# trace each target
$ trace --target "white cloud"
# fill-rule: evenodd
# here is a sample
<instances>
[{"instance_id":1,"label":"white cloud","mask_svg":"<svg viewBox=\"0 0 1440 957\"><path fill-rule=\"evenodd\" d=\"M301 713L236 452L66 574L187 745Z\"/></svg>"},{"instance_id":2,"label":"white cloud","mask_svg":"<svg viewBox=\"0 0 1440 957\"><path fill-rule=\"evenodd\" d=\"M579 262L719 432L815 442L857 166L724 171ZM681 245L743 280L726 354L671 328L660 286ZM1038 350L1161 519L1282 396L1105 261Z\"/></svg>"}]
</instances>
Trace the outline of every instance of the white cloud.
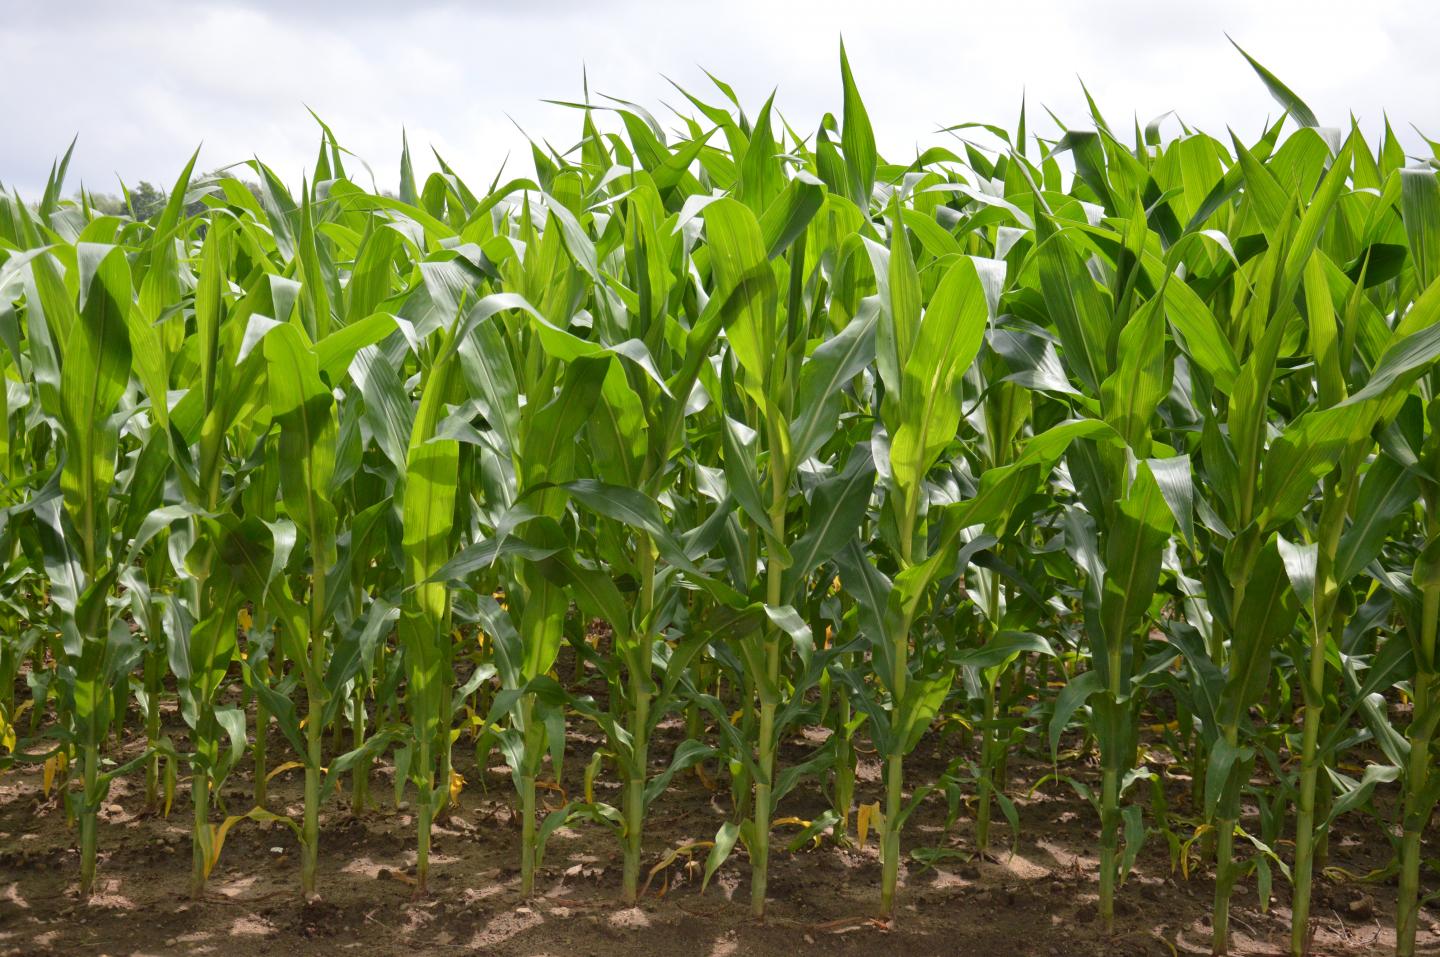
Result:
<instances>
[{"instance_id":1,"label":"white cloud","mask_svg":"<svg viewBox=\"0 0 1440 957\"><path fill-rule=\"evenodd\" d=\"M976 119L1012 125L1025 90L1033 124L1045 122L1042 104L1076 125L1086 121L1078 74L1116 125L1174 110L1188 123L1221 133L1227 125L1251 135L1279 109L1225 37L1227 31L1295 89L1327 123L1344 124L1352 108L1372 130L1386 108L1409 147L1425 146L1409 126L1440 129L1440 63L1431 55L1428 3L1377 0L1361 8L1323 0L1194 4L1034 2L1002 4L905 0L828 3L744 0L718 5L679 0L442 2L226 0L208 3L11 0L0 45L9 78L0 180L30 196L39 193L53 158L80 133L69 185L112 191L117 177L166 183L203 140L202 169L259 156L288 178L298 179L312 162L319 132L304 107L313 107L388 186L395 181L402 126L423 170L432 144L465 177L487 182L508 152L514 170L530 166L524 139L512 122L563 149L578 129L574 112L540 100L579 98L583 66L593 91L641 102L668 123L666 105L684 102L664 77L715 100L700 66L733 83L752 111L778 85L777 106L795 128L808 133L824 110L839 111L837 40L842 31L884 153L904 158L939 125Z\"/></svg>"}]
</instances>

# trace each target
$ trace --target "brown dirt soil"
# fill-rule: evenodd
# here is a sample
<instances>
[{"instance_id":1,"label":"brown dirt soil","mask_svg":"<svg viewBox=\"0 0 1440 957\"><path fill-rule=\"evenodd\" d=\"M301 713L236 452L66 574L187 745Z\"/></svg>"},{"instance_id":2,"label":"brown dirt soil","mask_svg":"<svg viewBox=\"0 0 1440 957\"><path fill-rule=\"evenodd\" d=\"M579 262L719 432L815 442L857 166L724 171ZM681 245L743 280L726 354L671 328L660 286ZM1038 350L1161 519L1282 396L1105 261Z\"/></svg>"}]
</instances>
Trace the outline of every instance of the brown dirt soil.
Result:
<instances>
[{"instance_id":1,"label":"brown dirt soil","mask_svg":"<svg viewBox=\"0 0 1440 957\"><path fill-rule=\"evenodd\" d=\"M354 816L345 797L331 800L322 815L319 903L299 899L297 842L288 827L241 822L230 832L204 901L188 899L190 811L183 776L169 818L143 810L143 774L116 782L102 814L97 892L88 904L77 897L78 854L56 795L42 796L40 771L20 766L0 775L0 954L157 955L161 954L406 955L411 953L612 957L619 955L867 955L885 951L907 955L1157 955L1208 953L1212 882L1204 866L1193 865L1188 879L1172 869L1167 840L1153 833L1120 894L1117 933L1105 935L1096 916L1095 813L1067 785L1052 783L1026 794L1050 769L1044 760L1014 753L1007 788L1016 797L1023 826L1014 853L998 810L994 861L975 860L969 811L946 834L944 797L928 797L907 825L906 846L947 849L932 868L908 858L894 924L873 920L880 870L874 835L863 848L823 846L772 854L771 913L762 925L748 916L748 862L738 849L702 895L698 876L704 850L658 872L639 907L617 904L621 872L618 846L609 833L591 824L558 831L551 840L533 900L518 896L518 828L507 771L495 757L480 771L464 738L455 749L457 768L469 781L447 821L436 825L430 894L415 902L406 868L414 866L414 814L393 804L389 767L377 767L371 786L376 809ZM1382 954L1392 949L1393 882L1336 884L1322 879L1317 888L1316 954ZM687 772L653 805L646 832L647 868L672 849L711 838L729 810L728 788L716 792ZM1233 908L1234 954L1285 954L1288 938L1288 887L1277 873L1272 905L1261 913L1253 877L1237 892ZM1332 835L1330 864L1361 875L1383 865L1387 855L1374 822L1355 816ZM932 734L906 765L910 781L932 781L965 741ZM270 808L299 818L300 772L288 771L272 781ZM599 742L576 731L563 775L572 795L581 788L582 765ZM779 813L809 819L827 806L813 781L788 796ZM221 791L232 814L249 810L251 786L248 758ZM1440 910L1421 913L1421 952L1440 955ZM879 799L878 762L862 760L858 800ZM1187 781L1169 781L1171 811L1188 815ZM652 751L666 757L683 732L667 724ZM272 768L288 758L280 734L271 733ZM1093 780L1093 763L1070 761L1070 773ZM797 739L781 755L794 761L809 745ZM600 782L598 797L618 800L618 788ZM796 829L782 824L775 843L781 849ZM183 750L183 725L169 729Z\"/></svg>"}]
</instances>

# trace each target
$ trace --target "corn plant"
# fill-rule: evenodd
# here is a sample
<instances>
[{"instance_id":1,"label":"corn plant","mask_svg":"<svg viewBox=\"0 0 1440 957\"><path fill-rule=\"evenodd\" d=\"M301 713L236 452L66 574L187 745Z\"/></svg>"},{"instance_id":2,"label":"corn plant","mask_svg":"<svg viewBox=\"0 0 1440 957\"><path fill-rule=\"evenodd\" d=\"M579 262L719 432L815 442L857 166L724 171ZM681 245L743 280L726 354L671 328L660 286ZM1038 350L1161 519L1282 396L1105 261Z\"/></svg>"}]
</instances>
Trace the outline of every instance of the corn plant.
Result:
<instances>
[{"instance_id":1,"label":"corn plant","mask_svg":"<svg viewBox=\"0 0 1440 957\"><path fill-rule=\"evenodd\" d=\"M431 579L454 550L450 547L459 464L459 442L435 436L445 402L453 396L457 362L445 336L439 345L440 355L425 373L425 387L412 429L406 464L402 548L408 557L406 602L401 607L399 630L408 675L406 699L413 731L411 773L419 791L417 877L417 893L424 893L428 876L431 823L450 795L451 657L449 597L445 584Z\"/></svg>"},{"instance_id":2,"label":"corn plant","mask_svg":"<svg viewBox=\"0 0 1440 957\"><path fill-rule=\"evenodd\" d=\"M78 752L82 788L73 808L79 824L81 894L88 894L93 886L97 848L97 813L116 771L102 772L100 750L114 720L113 684L133 666L137 651L109 601L121 564L119 551L124 545L113 540L109 501L116 477L116 458L124 415L118 409L127 392L132 349L127 324L133 293L130 270L122 249L88 244L78 249L68 275L81 294L75 302L58 261L44 254L30 262L35 305L29 312L31 336L46 337L47 361L58 428L66 443L58 478L58 495L52 492L35 505L53 598L59 610L64 659L56 674L62 683L67 742Z\"/></svg>"}]
</instances>

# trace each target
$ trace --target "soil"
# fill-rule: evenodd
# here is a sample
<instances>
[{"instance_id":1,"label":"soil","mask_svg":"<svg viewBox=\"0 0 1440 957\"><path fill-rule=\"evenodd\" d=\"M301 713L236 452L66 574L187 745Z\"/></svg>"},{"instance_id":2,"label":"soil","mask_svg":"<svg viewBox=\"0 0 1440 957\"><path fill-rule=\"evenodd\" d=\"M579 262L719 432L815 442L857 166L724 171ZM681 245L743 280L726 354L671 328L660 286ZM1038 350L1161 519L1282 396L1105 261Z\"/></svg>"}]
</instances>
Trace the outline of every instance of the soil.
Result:
<instances>
[{"instance_id":1,"label":"soil","mask_svg":"<svg viewBox=\"0 0 1440 957\"><path fill-rule=\"evenodd\" d=\"M389 767L377 766L371 783L374 809L352 814L347 795L330 799L321 819L320 901L300 899L298 842L288 827L243 821L230 831L204 900L188 897L190 810L183 775L168 817L145 808L142 773L115 782L101 816L96 894L86 903L77 896L78 853L57 794L43 795L40 770L19 765L0 776L0 955L320 954L407 955L412 953L608 957L619 955L906 955L1054 956L1208 954L1213 883L1196 850L1188 875L1174 865L1168 840L1153 832L1119 895L1117 927L1107 936L1097 916L1096 814L1070 786L1052 780L1033 787L1052 770L1041 754L1011 753L1007 784L1022 821L1016 844L997 810L991 860L975 856L973 807L946 830L947 802L939 793L927 798L907 824L906 848L928 850L932 866L907 858L894 922L875 920L880 870L875 834L860 848L829 843L785 851L796 825L778 825L772 854L769 915L762 924L749 917L749 864L739 848L701 894L702 849L659 868L638 907L618 904L621 870L618 844L595 824L562 829L550 841L533 900L520 898L518 868L519 827L508 773L495 753L478 769L466 738L455 749L457 768L467 781L456 806L435 828L430 893L413 900L414 817L407 805L395 806ZM1334 872L1316 884L1315 954L1382 954L1393 949L1394 878L1367 883ZM647 867L663 862L669 850L711 839L730 809L728 787L687 771L654 804L646 826ZM1253 876L1244 881L1231 906L1234 954L1285 954L1288 946L1288 886L1277 872L1268 908L1261 910ZM1356 876L1382 868L1390 857L1377 821L1357 814L1341 820L1331 838L1329 865ZM929 735L906 766L909 781L932 781L967 743L963 735ZM301 775L292 769L271 781L270 809L300 818ZM570 739L563 783L572 795L582 788L583 765L600 740L577 732ZM778 814L809 819L829 806L817 783L809 782L787 796ZM1166 795L1180 841L1193 834L1188 781L1170 776ZM248 758L221 789L231 814L249 810L252 786ZM1420 952L1440 955L1440 910L1425 909L1420 920ZM861 760L858 802L880 799L880 764L871 756ZM664 726L652 752L665 757L684 733L678 724ZM1075 757L1064 769L1084 781L1098 778L1093 761ZM794 761L813 745L814 732L787 744L781 758ZM270 734L271 768L288 759L279 733ZM601 779L597 796L618 802L618 787ZM137 736L124 744L132 754L142 743ZM184 726L168 729L181 745Z\"/></svg>"}]
</instances>

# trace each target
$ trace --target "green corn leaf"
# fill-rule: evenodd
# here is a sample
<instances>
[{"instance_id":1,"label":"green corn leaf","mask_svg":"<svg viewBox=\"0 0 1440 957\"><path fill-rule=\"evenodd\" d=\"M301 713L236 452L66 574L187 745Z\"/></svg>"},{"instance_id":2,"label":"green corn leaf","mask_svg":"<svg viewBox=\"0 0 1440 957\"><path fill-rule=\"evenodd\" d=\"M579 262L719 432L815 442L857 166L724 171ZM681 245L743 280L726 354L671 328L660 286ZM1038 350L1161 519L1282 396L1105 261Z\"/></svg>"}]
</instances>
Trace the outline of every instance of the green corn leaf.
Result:
<instances>
[{"instance_id":1,"label":"green corn leaf","mask_svg":"<svg viewBox=\"0 0 1440 957\"><path fill-rule=\"evenodd\" d=\"M1240 606L1235 612L1229 665L1220 704L1219 717L1223 725L1236 726L1246 712L1263 694L1270 678L1272 649L1288 635L1298 616L1299 602L1289 584L1288 573L1273 538L1260 552Z\"/></svg>"},{"instance_id":2,"label":"green corn leaf","mask_svg":"<svg viewBox=\"0 0 1440 957\"><path fill-rule=\"evenodd\" d=\"M961 383L983 340L989 317L985 296L975 264L963 257L948 269L926 308L910 358L903 366L899 413L901 417L891 439L890 459L895 482L908 499L917 495L921 478L947 444L953 441L962 411Z\"/></svg>"},{"instance_id":3,"label":"green corn leaf","mask_svg":"<svg viewBox=\"0 0 1440 957\"><path fill-rule=\"evenodd\" d=\"M1306 104L1274 75L1231 39L1232 45L1242 54L1260 77L1273 98L1283 107L1296 122L1305 127L1314 127L1319 125L1318 119Z\"/></svg>"},{"instance_id":4,"label":"green corn leaf","mask_svg":"<svg viewBox=\"0 0 1440 957\"><path fill-rule=\"evenodd\" d=\"M715 297L721 301L728 341L743 371L742 382L746 391L762 407L766 406L772 366L777 350L778 319L776 282L759 225L752 213L736 200L720 199L707 206L704 213L705 227L710 246L716 285Z\"/></svg>"},{"instance_id":5,"label":"green corn leaf","mask_svg":"<svg viewBox=\"0 0 1440 957\"><path fill-rule=\"evenodd\" d=\"M861 210L867 210L875 181L878 162L875 139L869 117L856 85L842 40L840 53L843 99L843 122L841 143L844 154L850 197Z\"/></svg>"},{"instance_id":6,"label":"green corn leaf","mask_svg":"<svg viewBox=\"0 0 1440 957\"><path fill-rule=\"evenodd\" d=\"M1040 280L1047 310L1057 329L1065 363L1090 394L1099 394L1102 383L1110 371L1106 350L1112 318L1109 305L1066 236L1057 232L1041 243L1037 251Z\"/></svg>"},{"instance_id":7,"label":"green corn leaf","mask_svg":"<svg viewBox=\"0 0 1440 957\"><path fill-rule=\"evenodd\" d=\"M1112 662L1116 661L1146 613L1158 583L1163 555L1173 523L1172 513L1147 463L1136 464L1134 478L1126 495L1117 506L1114 527L1108 530L1106 549L1106 569L1100 609L1100 623L1107 656L1106 672L1112 688L1119 676L1107 674Z\"/></svg>"},{"instance_id":8,"label":"green corn leaf","mask_svg":"<svg viewBox=\"0 0 1440 957\"><path fill-rule=\"evenodd\" d=\"M132 306L130 272L123 250L116 248L83 247L80 251L87 282L79 314L67 337L60 383L61 411L70 443L60 481L65 503L80 536L84 566L92 576L100 569L102 538L108 538L108 500L115 473L116 429L108 420L126 390L132 356L126 318Z\"/></svg>"}]
</instances>

